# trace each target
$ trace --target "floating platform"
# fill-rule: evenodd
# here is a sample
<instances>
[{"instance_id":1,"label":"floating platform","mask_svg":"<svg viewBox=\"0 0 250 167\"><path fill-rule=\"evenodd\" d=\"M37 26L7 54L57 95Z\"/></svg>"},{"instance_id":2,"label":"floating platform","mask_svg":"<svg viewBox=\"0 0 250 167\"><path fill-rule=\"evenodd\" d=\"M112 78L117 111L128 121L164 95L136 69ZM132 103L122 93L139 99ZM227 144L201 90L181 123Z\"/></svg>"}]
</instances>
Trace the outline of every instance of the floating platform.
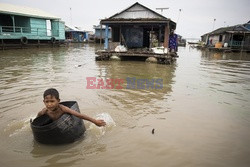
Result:
<instances>
[{"instance_id":1,"label":"floating platform","mask_svg":"<svg viewBox=\"0 0 250 167\"><path fill-rule=\"evenodd\" d=\"M147 58L154 58L155 62L155 63L164 64L172 64L172 62L174 62L178 56L177 53L173 52L164 54L155 53L148 51L132 51L118 52L112 51L100 50L96 52L97 57L96 55L95 59L96 61L100 61L111 60L112 56L116 56L122 60L126 59L127 60L131 59L136 60L142 60L146 61L150 59Z\"/></svg>"},{"instance_id":2,"label":"floating platform","mask_svg":"<svg viewBox=\"0 0 250 167\"><path fill-rule=\"evenodd\" d=\"M211 51L226 52L250 52L250 49L246 49L234 47L225 47L219 48L211 47L207 47L208 50Z\"/></svg>"}]
</instances>

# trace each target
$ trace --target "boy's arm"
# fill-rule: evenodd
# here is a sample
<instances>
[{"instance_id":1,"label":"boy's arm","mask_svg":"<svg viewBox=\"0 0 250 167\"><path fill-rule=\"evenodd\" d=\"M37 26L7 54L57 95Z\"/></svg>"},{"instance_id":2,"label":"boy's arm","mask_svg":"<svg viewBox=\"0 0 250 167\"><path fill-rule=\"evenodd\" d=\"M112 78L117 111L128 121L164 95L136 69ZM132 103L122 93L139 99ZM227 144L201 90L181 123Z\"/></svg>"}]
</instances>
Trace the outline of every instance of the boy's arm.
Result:
<instances>
[{"instance_id":1,"label":"boy's arm","mask_svg":"<svg viewBox=\"0 0 250 167\"><path fill-rule=\"evenodd\" d=\"M44 108L44 109L40 111L37 115L37 117L38 117L45 114L46 112L46 108Z\"/></svg>"},{"instance_id":2,"label":"boy's arm","mask_svg":"<svg viewBox=\"0 0 250 167\"><path fill-rule=\"evenodd\" d=\"M82 119L87 120L93 123L98 126L105 126L106 124L107 123L103 120L97 120L88 116L84 114L79 113L63 105L60 105L61 108L63 112L65 112L73 115Z\"/></svg>"}]
</instances>

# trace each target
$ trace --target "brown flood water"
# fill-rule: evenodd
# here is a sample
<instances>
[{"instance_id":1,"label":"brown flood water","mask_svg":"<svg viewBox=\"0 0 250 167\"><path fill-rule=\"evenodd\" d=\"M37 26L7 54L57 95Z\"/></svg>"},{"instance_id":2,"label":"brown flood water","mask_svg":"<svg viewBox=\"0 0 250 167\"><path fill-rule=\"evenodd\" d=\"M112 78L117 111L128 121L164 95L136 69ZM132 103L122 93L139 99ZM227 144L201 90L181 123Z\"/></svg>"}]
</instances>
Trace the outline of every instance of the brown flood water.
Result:
<instances>
[{"instance_id":1,"label":"brown flood water","mask_svg":"<svg viewBox=\"0 0 250 167\"><path fill-rule=\"evenodd\" d=\"M175 63L171 65L148 64L140 61L111 61L95 62L95 51L99 46L84 44L66 48L29 49L0 51L0 145L0 167L7 167L68 167L95 166L146 167L159 166L178 167L182 166L189 167L250 167L250 54L240 53L221 53L205 52L189 48L179 48L179 57ZM59 89L61 101L70 100L76 100L79 105L81 112L91 116L105 118L108 124L105 128L98 128L85 120L86 132L84 138L71 144L58 146L47 146L34 141L30 127L29 120L34 117L44 107L42 95L45 89L52 87ZM87 89L87 77L123 79L123 89ZM162 89L127 89L126 77L134 77L138 79L163 79ZM153 135L151 129L155 129Z\"/></svg>"}]
</instances>

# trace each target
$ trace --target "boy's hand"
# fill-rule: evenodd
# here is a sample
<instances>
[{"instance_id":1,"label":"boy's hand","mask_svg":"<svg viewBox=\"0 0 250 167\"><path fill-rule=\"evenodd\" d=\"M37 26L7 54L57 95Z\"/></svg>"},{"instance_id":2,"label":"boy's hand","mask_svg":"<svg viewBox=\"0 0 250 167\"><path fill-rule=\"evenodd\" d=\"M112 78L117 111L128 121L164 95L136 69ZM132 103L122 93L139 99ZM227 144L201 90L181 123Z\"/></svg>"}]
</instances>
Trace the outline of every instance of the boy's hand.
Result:
<instances>
[{"instance_id":1,"label":"boy's hand","mask_svg":"<svg viewBox=\"0 0 250 167\"><path fill-rule=\"evenodd\" d=\"M100 127L101 126L105 126L106 124L107 123L103 120L95 120L94 125L95 123L95 125Z\"/></svg>"}]
</instances>

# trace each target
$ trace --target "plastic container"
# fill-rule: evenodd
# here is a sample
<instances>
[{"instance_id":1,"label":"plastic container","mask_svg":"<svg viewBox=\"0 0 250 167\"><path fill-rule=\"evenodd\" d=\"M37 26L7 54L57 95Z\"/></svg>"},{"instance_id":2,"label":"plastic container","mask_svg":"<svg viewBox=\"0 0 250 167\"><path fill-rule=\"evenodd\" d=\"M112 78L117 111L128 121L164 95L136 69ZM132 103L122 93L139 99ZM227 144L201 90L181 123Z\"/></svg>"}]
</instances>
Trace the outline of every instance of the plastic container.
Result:
<instances>
[{"instance_id":1,"label":"plastic container","mask_svg":"<svg viewBox=\"0 0 250 167\"><path fill-rule=\"evenodd\" d=\"M215 44L215 48L222 48L222 43L218 42Z\"/></svg>"}]
</instances>

